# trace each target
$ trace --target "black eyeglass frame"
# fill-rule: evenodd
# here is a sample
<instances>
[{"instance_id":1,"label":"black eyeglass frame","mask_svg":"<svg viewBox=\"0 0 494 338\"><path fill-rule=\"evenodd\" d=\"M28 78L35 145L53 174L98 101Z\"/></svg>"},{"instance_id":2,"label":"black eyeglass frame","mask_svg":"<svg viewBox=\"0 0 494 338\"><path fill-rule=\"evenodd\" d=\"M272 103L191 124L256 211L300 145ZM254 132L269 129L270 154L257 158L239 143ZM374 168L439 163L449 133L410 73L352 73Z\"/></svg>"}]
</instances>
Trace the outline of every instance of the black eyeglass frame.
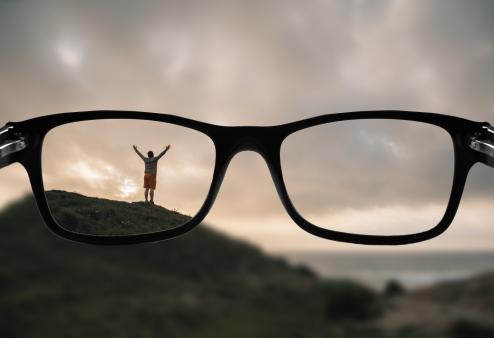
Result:
<instances>
[{"instance_id":1,"label":"black eyeglass frame","mask_svg":"<svg viewBox=\"0 0 494 338\"><path fill-rule=\"evenodd\" d=\"M0 131L0 168L18 162L26 169L38 207L44 221L53 232L67 239L86 243L110 245L131 244L170 239L190 231L204 219L212 207L231 159L239 152L249 150L259 153L266 161L278 194L284 207L294 222L304 230L316 236L335 241L372 245L400 245L418 242L430 239L444 232L452 222L458 208L468 173L471 167L478 162L494 167L494 129L486 122L477 122L458 117L433 113L391 110L373 111L360 111L323 115L285 124L273 126L220 126L173 115L134 111L97 110L93 111L63 113L38 117L19 122L9 122ZM216 154L215 165L210 188L203 204L197 213L186 223L178 227L153 233L113 236L91 235L72 232L65 229L56 222L50 211L44 191L42 171L42 148L44 137L51 129L69 123L101 119L131 119L163 122L193 129L207 135L214 143ZM447 131L451 136L454 149L454 173L450 198L444 215L438 224L429 230L413 234L385 236L347 233L323 228L309 222L300 215L292 203L284 183L280 155L281 145L289 135L303 129L333 122L355 120L361 119L381 119L415 121L435 125Z\"/></svg>"}]
</instances>

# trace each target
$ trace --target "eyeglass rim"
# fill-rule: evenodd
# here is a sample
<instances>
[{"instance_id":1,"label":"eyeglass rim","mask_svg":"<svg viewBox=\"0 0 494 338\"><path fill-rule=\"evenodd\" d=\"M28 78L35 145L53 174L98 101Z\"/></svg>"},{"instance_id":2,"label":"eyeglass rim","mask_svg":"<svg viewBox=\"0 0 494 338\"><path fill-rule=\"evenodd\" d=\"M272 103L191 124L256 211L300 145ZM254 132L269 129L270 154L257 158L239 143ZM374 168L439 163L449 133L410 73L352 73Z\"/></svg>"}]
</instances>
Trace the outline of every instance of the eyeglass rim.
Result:
<instances>
[{"instance_id":1,"label":"eyeglass rim","mask_svg":"<svg viewBox=\"0 0 494 338\"><path fill-rule=\"evenodd\" d=\"M482 156L467 145L471 137L485 126L487 122L478 122L454 116L435 113L395 110L377 110L348 112L322 115L284 124L271 126L221 126L174 115L136 111L106 110L94 110L62 113L37 117L28 120L6 124L26 136L29 147L12 155L12 162L18 162L26 169L39 210L45 223L55 234L70 240L92 244L115 245L133 244L165 240L179 236L191 230L203 221L214 203L230 160L239 152L245 150L252 150L258 153L265 159L282 203L289 215L299 227L315 236L335 241L371 245L402 245L424 241L437 236L445 231L452 222L458 209L468 173L474 164L482 161ZM109 119L135 119L170 123L199 131L206 135L213 141L216 151L216 156L211 185L203 204L199 210L187 223L174 228L152 233L113 236L84 234L69 231L58 224L51 213L46 199L43 182L41 161L43 140L47 133L54 128L68 123L95 120L107 120ZM283 178L280 160L281 143L291 134L303 129L328 123L363 119L383 119L422 122L440 127L448 132L452 140L454 152L454 173L451 194L444 216L435 227L419 233L399 235L369 235L348 233L322 228L308 221L298 213L289 197Z\"/></svg>"}]
</instances>

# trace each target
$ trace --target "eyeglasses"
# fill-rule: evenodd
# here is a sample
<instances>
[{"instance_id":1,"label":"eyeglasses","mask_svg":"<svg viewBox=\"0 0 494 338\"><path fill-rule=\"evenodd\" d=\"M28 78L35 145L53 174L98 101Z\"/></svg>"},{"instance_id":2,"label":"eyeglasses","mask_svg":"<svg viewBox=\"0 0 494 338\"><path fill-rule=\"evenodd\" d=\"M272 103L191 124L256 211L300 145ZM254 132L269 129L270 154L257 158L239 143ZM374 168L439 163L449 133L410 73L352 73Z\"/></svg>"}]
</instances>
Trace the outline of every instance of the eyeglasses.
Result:
<instances>
[{"instance_id":1,"label":"eyeglasses","mask_svg":"<svg viewBox=\"0 0 494 338\"><path fill-rule=\"evenodd\" d=\"M451 223L458 208L467 175L471 167L478 161L494 168L494 128L488 124L440 114L404 111L366 111L324 115L277 126L241 127L218 126L171 115L129 111L91 111L50 115L7 124L0 131L0 168L18 161L27 170L38 207L45 222L53 232L68 239L95 244L128 244L168 239L186 233L202 221L212 206L229 163L236 153L246 150L257 152L265 159L283 206L296 224L313 235L337 241L376 245L399 245L427 240L445 231ZM244 172L245 184L249 184L251 173Z\"/></svg>"}]
</instances>

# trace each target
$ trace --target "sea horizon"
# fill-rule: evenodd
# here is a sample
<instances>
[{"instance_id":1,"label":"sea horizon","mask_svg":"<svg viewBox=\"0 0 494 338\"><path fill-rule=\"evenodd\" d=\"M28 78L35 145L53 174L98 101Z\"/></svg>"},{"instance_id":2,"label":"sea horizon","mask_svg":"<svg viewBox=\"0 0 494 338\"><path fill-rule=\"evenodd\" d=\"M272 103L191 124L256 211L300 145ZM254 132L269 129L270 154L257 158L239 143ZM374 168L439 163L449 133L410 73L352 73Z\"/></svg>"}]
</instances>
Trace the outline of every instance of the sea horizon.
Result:
<instances>
[{"instance_id":1,"label":"sea horizon","mask_svg":"<svg viewBox=\"0 0 494 338\"><path fill-rule=\"evenodd\" d=\"M392 280L397 281L406 289L411 290L431 286L443 282L464 279L485 273L494 271L494 250L476 251L445 251L415 252L366 252L290 251L280 252L275 255L283 257L292 265L306 265L323 278L334 279L350 279L364 284L378 290L383 290L388 282Z\"/></svg>"}]
</instances>

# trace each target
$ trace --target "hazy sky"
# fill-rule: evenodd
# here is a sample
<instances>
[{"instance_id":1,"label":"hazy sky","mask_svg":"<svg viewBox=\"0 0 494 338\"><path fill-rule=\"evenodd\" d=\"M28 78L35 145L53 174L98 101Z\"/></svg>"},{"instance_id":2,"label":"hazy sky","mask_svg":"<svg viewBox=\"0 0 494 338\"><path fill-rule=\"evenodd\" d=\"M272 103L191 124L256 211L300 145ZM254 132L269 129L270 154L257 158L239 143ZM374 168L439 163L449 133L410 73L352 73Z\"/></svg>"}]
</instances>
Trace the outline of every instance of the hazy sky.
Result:
<instances>
[{"instance_id":1,"label":"hazy sky","mask_svg":"<svg viewBox=\"0 0 494 338\"><path fill-rule=\"evenodd\" d=\"M494 121L494 23L491 16L494 6L493 1L350 1L102 1L50 1L2 0L0 6L0 114L4 123L57 112L99 109L119 109L164 112L224 125L267 125L288 122L320 114L354 110L399 109L440 112L478 120ZM232 162L216 203L206 221L211 224L236 236L254 241L267 250L308 249L356 249L353 245L335 243L313 237L299 229L284 213L263 160L253 153L241 153ZM494 171L478 164L470 173L458 215L448 231L437 239L402 249L473 249L494 248L494 222L491 211L494 204ZM4 205L31 189L21 166L15 165L0 172L0 203ZM400 209L404 218L408 211Z\"/></svg>"}]
</instances>

